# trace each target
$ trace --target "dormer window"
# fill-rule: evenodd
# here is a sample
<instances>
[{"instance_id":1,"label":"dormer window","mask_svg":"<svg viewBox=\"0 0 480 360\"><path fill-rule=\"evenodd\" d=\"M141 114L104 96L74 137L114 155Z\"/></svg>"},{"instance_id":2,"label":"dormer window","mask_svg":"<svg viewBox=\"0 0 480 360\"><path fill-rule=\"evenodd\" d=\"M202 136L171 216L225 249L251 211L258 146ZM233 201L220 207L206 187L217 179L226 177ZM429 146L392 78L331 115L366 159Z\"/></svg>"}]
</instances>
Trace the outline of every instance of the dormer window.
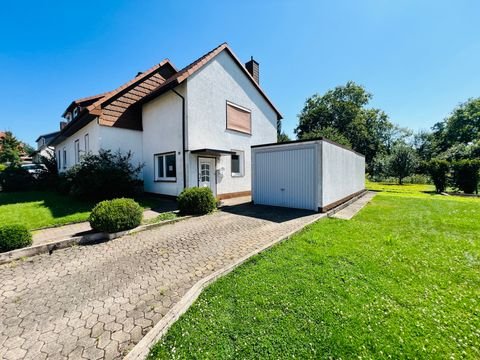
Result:
<instances>
[{"instance_id":1,"label":"dormer window","mask_svg":"<svg viewBox=\"0 0 480 360\"><path fill-rule=\"evenodd\" d=\"M79 112L79 108L77 106L73 111L73 118L76 118Z\"/></svg>"},{"instance_id":2,"label":"dormer window","mask_svg":"<svg viewBox=\"0 0 480 360\"><path fill-rule=\"evenodd\" d=\"M72 115L69 111L65 116L65 119L68 121L66 122L70 122L72 119Z\"/></svg>"}]
</instances>

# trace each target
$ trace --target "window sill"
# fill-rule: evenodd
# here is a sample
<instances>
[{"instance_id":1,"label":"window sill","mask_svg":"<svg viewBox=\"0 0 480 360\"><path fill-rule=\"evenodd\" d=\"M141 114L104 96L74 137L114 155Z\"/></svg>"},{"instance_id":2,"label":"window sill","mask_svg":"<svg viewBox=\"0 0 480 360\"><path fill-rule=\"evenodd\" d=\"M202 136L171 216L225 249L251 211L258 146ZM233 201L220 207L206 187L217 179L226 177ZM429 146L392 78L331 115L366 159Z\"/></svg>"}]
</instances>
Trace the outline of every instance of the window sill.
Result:
<instances>
[{"instance_id":1,"label":"window sill","mask_svg":"<svg viewBox=\"0 0 480 360\"><path fill-rule=\"evenodd\" d=\"M155 179L154 182L168 182L172 183L177 182L177 179L175 178L167 178L163 179Z\"/></svg>"},{"instance_id":2,"label":"window sill","mask_svg":"<svg viewBox=\"0 0 480 360\"><path fill-rule=\"evenodd\" d=\"M240 177L244 177L244 174L240 173L232 173L231 176L236 178Z\"/></svg>"}]
</instances>

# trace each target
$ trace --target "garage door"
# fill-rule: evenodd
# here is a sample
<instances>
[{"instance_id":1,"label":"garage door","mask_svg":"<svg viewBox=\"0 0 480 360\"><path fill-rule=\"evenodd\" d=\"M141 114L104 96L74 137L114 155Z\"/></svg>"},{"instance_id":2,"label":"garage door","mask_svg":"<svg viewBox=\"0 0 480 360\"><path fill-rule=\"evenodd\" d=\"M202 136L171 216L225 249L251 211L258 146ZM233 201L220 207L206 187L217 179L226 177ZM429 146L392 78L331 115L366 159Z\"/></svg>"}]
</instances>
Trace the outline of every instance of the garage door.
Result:
<instances>
[{"instance_id":1,"label":"garage door","mask_svg":"<svg viewBox=\"0 0 480 360\"><path fill-rule=\"evenodd\" d=\"M258 204L316 210L317 206L315 186L316 181L315 172L315 147L294 149L282 150L268 150L255 152L254 192L253 197L254 202Z\"/></svg>"}]
</instances>

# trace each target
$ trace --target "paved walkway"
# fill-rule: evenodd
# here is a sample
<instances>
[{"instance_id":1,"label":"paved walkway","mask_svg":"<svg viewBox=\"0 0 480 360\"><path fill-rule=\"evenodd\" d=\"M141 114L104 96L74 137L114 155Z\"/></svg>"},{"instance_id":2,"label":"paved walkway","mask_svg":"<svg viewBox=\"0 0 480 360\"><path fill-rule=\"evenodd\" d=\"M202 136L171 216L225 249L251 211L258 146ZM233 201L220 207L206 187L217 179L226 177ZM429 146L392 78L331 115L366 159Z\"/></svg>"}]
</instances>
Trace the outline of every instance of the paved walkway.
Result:
<instances>
[{"instance_id":1,"label":"paved walkway","mask_svg":"<svg viewBox=\"0 0 480 360\"><path fill-rule=\"evenodd\" d=\"M364 195L354 202L343 209L335 213L332 217L345 220L349 220L353 218L365 205L367 205L376 194L376 192L368 191Z\"/></svg>"},{"instance_id":2,"label":"paved walkway","mask_svg":"<svg viewBox=\"0 0 480 360\"><path fill-rule=\"evenodd\" d=\"M240 205L227 207L211 215L191 219L95 245L74 247L34 257L25 261L0 266L0 359L113 359L120 358L151 329L182 296L197 281L259 247L302 226L315 218L325 216L296 210Z\"/></svg>"}]
</instances>

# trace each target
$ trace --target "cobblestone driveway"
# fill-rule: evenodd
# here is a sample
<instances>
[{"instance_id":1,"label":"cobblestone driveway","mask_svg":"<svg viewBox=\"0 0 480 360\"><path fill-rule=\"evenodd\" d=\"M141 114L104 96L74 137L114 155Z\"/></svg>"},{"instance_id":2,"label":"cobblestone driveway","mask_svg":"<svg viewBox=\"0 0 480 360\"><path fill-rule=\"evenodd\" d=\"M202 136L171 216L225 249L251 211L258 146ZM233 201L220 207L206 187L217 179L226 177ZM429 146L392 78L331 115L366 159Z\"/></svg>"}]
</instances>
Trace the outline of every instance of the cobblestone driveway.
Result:
<instances>
[{"instance_id":1,"label":"cobblestone driveway","mask_svg":"<svg viewBox=\"0 0 480 360\"><path fill-rule=\"evenodd\" d=\"M236 259L322 215L291 210L256 207L243 205L224 210L208 216L196 218L103 243L89 246L74 247L34 257L26 261L0 266L0 359L26 358L39 360L45 358L94 359L122 358L141 338L195 282Z\"/></svg>"}]
</instances>

